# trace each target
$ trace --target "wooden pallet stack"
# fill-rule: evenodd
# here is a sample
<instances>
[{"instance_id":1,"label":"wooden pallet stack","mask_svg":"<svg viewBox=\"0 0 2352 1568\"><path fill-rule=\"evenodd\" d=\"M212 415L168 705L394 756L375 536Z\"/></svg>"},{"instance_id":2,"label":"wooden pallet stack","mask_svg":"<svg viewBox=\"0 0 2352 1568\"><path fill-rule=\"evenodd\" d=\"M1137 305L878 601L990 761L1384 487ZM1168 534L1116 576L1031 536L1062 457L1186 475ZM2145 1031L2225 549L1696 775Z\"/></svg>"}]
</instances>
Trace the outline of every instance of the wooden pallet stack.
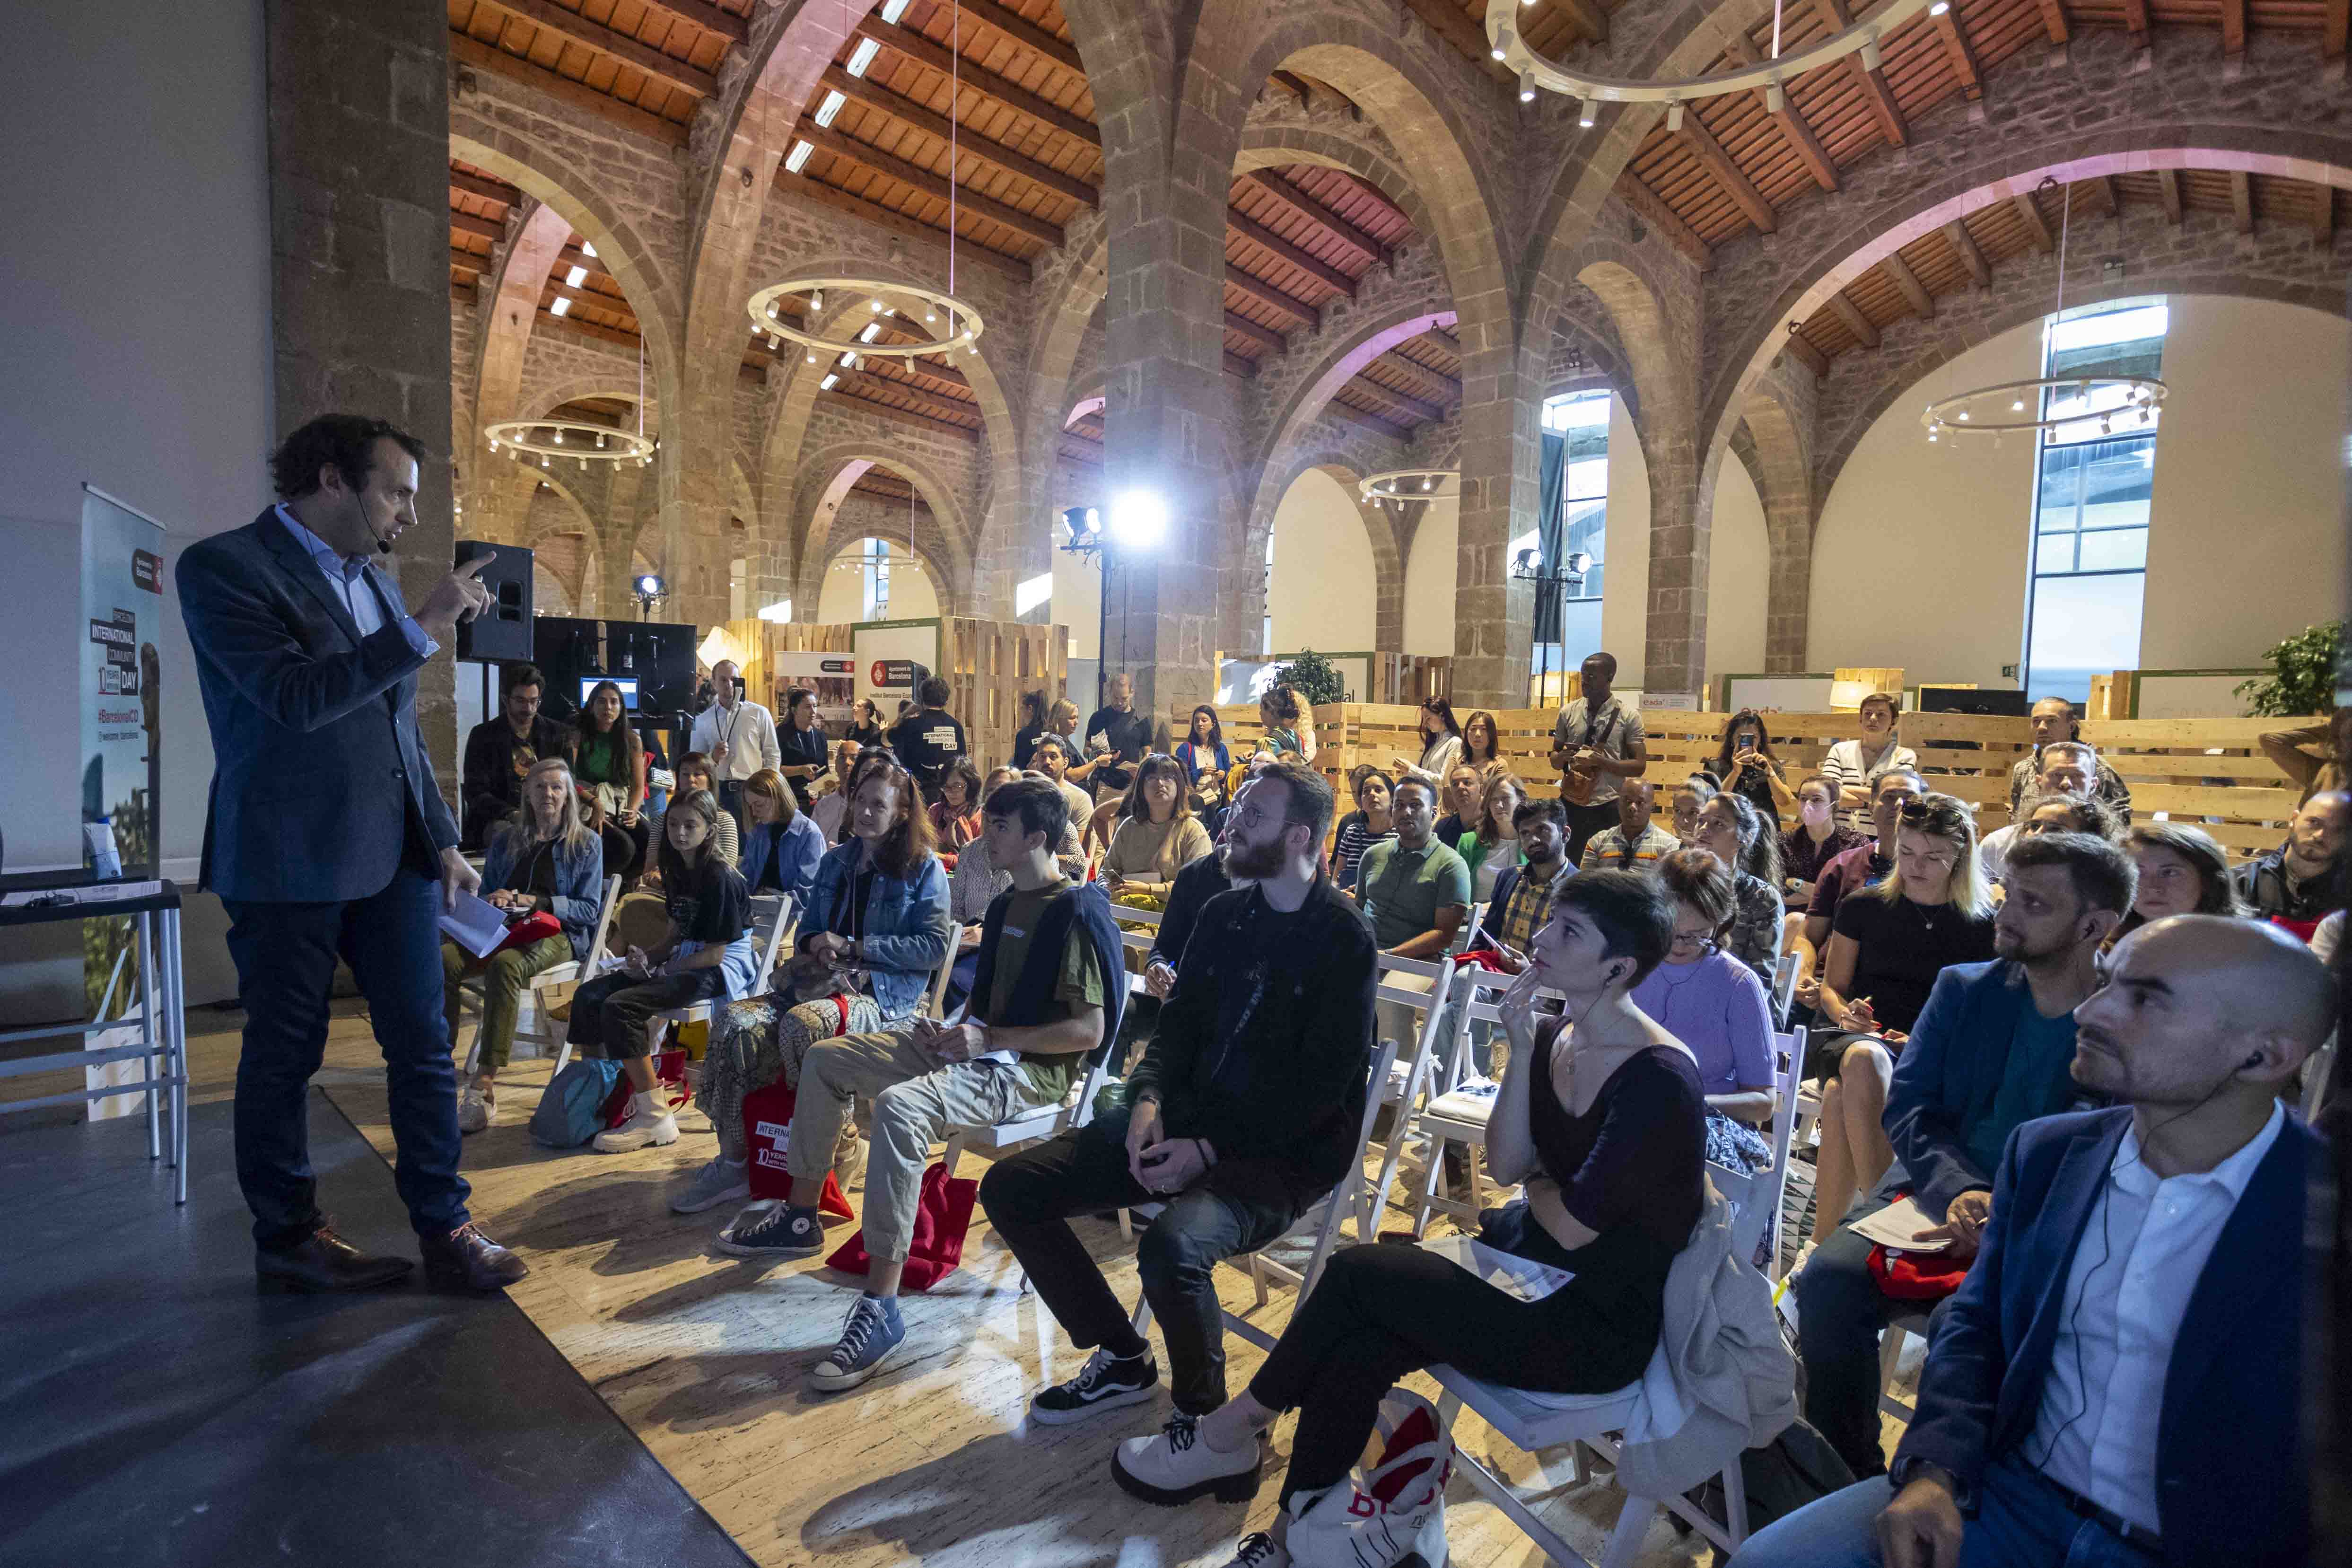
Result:
<instances>
[{"instance_id":1,"label":"wooden pallet stack","mask_svg":"<svg viewBox=\"0 0 2352 1568\"><path fill-rule=\"evenodd\" d=\"M952 687L949 710L964 722L970 752L982 771L1011 759L1014 735L1022 723L1021 696L1042 688L1050 702L1066 695L1069 636L1066 627L951 616L942 623L944 664L941 673Z\"/></svg>"},{"instance_id":2,"label":"wooden pallet stack","mask_svg":"<svg viewBox=\"0 0 2352 1568\"><path fill-rule=\"evenodd\" d=\"M2080 733L2123 778L2132 793L2135 821L2161 813L2200 826L2240 860L2280 846L2302 792L2260 749L2259 735L2314 721L2289 718L2193 719L2085 721Z\"/></svg>"}]
</instances>

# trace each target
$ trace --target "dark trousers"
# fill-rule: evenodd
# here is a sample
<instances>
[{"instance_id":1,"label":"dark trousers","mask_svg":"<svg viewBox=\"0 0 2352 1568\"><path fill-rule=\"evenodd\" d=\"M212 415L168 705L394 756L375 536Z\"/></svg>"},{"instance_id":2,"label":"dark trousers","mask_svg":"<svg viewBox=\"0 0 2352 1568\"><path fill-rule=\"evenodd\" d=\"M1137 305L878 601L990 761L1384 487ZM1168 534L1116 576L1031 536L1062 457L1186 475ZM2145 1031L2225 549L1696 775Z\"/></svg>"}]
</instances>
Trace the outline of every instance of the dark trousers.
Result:
<instances>
[{"instance_id":1,"label":"dark trousers","mask_svg":"<svg viewBox=\"0 0 2352 1568\"><path fill-rule=\"evenodd\" d=\"M604 876L620 875L631 884L643 873L650 842L650 819L642 813L635 826L625 826L616 818L607 818L602 832Z\"/></svg>"},{"instance_id":2,"label":"dark trousers","mask_svg":"<svg viewBox=\"0 0 2352 1568\"><path fill-rule=\"evenodd\" d=\"M320 1220L307 1141L307 1087L322 1061L337 959L349 963L365 1001L385 1064L390 1123L396 1145L395 1185L420 1236L444 1233L467 1223L468 1185L457 1173L461 1147L450 1037L444 1016L438 881L404 868L383 891L363 900L327 902L225 901L231 920L227 939L247 1016L235 1093L235 1150L240 1186L255 1217L254 1238L264 1250L289 1247L305 1238Z\"/></svg>"},{"instance_id":3,"label":"dark trousers","mask_svg":"<svg viewBox=\"0 0 2352 1568\"><path fill-rule=\"evenodd\" d=\"M1161 1325L1174 1403L1179 1411L1198 1415L1226 1401L1223 1320L1213 1277L1215 1263L1272 1243L1327 1191L1287 1164L1265 1160L1224 1159L1193 1187L1171 1201L1135 1184L1125 1159L1128 1117L1123 1110L994 1165L982 1181L979 1196L994 1228L1013 1250L1041 1299L1078 1349L1104 1346L1123 1356L1146 1348L1124 1309L1066 1221L1074 1215L1155 1202L1168 1204L1140 1237L1138 1258L1142 1293Z\"/></svg>"},{"instance_id":4,"label":"dark trousers","mask_svg":"<svg viewBox=\"0 0 2352 1568\"><path fill-rule=\"evenodd\" d=\"M1440 1363L1515 1388L1568 1394L1601 1394L1625 1387L1642 1376L1656 1339L1631 1334L1607 1321L1570 1284L1537 1302L1525 1302L1433 1254L1411 1247L1370 1244L1336 1252L1251 1383L1249 1393L1270 1410L1300 1410L1281 1500L1339 1482L1360 1458L1376 1426L1381 1399L1405 1373Z\"/></svg>"},{"instance_id":5,"label":"dark trousers","mask_svg":"<svg viewBox=\"0 0 2352 1568\"><path fill-rule=\"evenodd\" d=\"M721 809L733 817L737 823L739 843L748 841L751 825L742 804L743 780L720 780L717 782L717 801Z\"/></svg>"},{"instance_id":6,"label":"dark trousers","mask_svg":"<svg viewBox=\"0 0 2352 1568\"><path fill-rule=\"evenodd\" d=\"M1878 1406L1880 1381L1879 1343L1881 1331L1897 1316L1920 1310L1921 1303L1897 1300L1884 1295L1867 1267L1872 1243L1851 1230L1851 1224L1887 1206L1889 1185L1884 1182L1846 1215L1846 1223L1821 1241L1796 1280L1800 1354L1807 1373L1803 1415L1842 1456L1859 1479L1885 1471Z\"/></svg>"},{"instance_id":7,"label":"dark trousers","mask_svg":"<svg viewBox=\"0 0 2352 1568\"><path fill-rule=\"evenodd\" d=\"M1562 802L1567 833L1566 863L1572 868L1580 863L1586 843L1599 833L1620 825L1619 809L1614 800L1606 803L1581 806Z\"/></svg>"},{"instance_id":8,"label":"dark trousers","mask_svg":"<svg viewBox=\"0 0 2352 1568\"><path fill-rule=\"evenodd\" d=\"M652 1053L646 1027L653 1014L725 994L723 970L716 966L690 970L642 981L618 971L582 984L573 994L566 1041L585 1053L614 1059L645 1057Z\"/></svg>"}]
</instances>

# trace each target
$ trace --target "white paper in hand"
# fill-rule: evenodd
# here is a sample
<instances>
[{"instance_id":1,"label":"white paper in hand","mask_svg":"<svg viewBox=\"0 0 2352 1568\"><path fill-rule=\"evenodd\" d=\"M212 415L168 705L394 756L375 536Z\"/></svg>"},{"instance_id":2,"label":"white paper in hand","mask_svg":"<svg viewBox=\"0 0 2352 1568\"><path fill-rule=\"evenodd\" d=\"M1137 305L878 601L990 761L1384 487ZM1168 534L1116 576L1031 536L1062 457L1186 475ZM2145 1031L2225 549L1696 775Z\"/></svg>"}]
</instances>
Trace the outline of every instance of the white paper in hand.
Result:
<instances>
[{"instance_id":1,"label":"white paper in hand","mask_svg":"<svg viewBox=\"0 0 2352 1568\"><path fill-rule=\"evenodd\" d=\"M505 940L507 929L503 911L475 894L459 891L455 910L446 910L438 917L439 928L466 951L477 958L487 958Z\"/></svg>"},{"instance_id":2,"label":"white paper in hand","mask_svg":"<svg viewBox=\"0 0 2352 1568\"><path fill-rule=\"evenodd\" d=\"M1468 1236L1457 1235L1423 1243L1423 1249L1448 1259L1497 1289L1525 1302L1539 1301L1575 1278L1571 1272L1493 1248Z\"/></svg>"},{"instance_id":3,"label":"white paper in hand","mask_svg":"<svg viewBox=\"0 0 2352 1568\"><path fill-rule=\"evenodd\" d=\"M1934 1253L1948 1249L1949 1239L1916 1240L1914 1235L1941 1223L1925 1215L1912 1197L1906 1196L1874 1214L1853 1223L1849 1228L1874 1243L1900 1252Z\"/></svg>"}]
</instances>

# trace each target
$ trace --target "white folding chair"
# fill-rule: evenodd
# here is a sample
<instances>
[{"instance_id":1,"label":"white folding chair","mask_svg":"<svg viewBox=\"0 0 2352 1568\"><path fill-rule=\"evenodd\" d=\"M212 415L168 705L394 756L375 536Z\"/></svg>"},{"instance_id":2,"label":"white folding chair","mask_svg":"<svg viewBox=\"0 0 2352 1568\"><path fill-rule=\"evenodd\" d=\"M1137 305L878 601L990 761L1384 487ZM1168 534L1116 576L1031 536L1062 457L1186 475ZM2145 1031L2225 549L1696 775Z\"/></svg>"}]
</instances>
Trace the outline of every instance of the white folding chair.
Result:
<instances>
[{"instance_id":1,"label":"white folding chair","mask_svg":"<svg viewBox=\"0 0 2352 1568\"><path fill-rule=\"evenodd\" d=\"M617 906L621 878L616 874L604 878L600 911L588 952L583 961L564 961L534 974L526 984L522 1017L530 1020L527 1027L519 1017L515 1037L516 1045L531 1044L534 1056L541 1046L552 1043L568 1058L568 1047L560 1042L540 999L541 992L593 976L601 965ZM481 976L468 975L460 982L461 1011L469 1002L478 1022L464 1069L468 1079L478 1071L480 1053L480 1008L485 982Z\"/></svg>"},{"instance_id":2,"label":"white folding chair","mask_svg":"<svg viewBox=\"0 0 2352 1568\"><path fill-rule=\"evenodd\" d=\"M1772 1280L1780 1279L1783 1196L1790 1171L1796 1110L1797 1073L1801 1070L1806 1031L1800 1028L1773 1037L1775 1108L1771 1125L1772 1163L1767 1170L1747 1174L1710 1162L1708 1173L1734 1208L1733 1253L1743 1259L1753 1258L1759 1238L1769 1236L1770 1247L1764 1272Z\"/></svg>"},{"instance_id":3,"label":"white folding chair","mask_svg":"<svg viewBox=\"0 0 2352 1568\"><path fill-rule=\"evenodd\" d=\"M1770 995L1773 1020L1776 1027L1784 1027L1788 1023L1798 980L1799 954L1793 952L1783 952L1776 963Z\"/></svg>"},{"instance_id":4,"label":"white folding chair","mask_svg":"<svg viewBox=\"0 0 2352 1568\"><path fill-rule=\"evenodd\" d=\"M794 900L790 894L774 895L774 911L767 916L768 929L764 942L759 944L760 965L745 996L757 996L765 993L780 952L788 942L796 925ZM711 1023L729 998L706 998L678 1007L658 1011L648 1017L646 1026L649 1048L657 1051L670 1024ZM771 899L764 895L753 899L754 917L753 931L756 939L760 919Z\"/></svg>"},{"instance_id":5,"label":"white folding chair","mask_svg":"<svg viewBox=\"0 0 2352 1568\"><path fill-rule=\"evenodd\" d=\"M1351 1215L1358 1220L1357 1242L1373 1241L1378 1219L1372 1189L1364 1173L1365 1159L1381 1096L1379 1086L1387 1081L1396 1050L1395 1041L1382 1040L1370 1063L1365 1103L1347 1173L1323 1198L1302 1213L1283 1233L1262 1248L1229 1261L1247 1268L1255 1289L1257 1309L1269 1302L1268 1277L1286 1281L1301 1299L1313 1289L1339 1238L1342 1225ZM1297 1269L1266 1256L1266 1251L1279 1243L1311 1233L1317 1237L1306 1267ZM1223 1314L1226 1330L1267 1351L1274 1347L1275 1335L1228 1310ZM1152 1319L1148 1300L1139 1300L1132 1321L1137 1333L1143 1332ZM1155 1203L1136 1205L1132 1212L1145 1221L1157 1216L1167 1205ZM1393 1148L1399 1130L1392 1126L1389 1142Z\"/></svg>"},{"instance_id":6,"label":"white folding chair","mask_svg":"<svg viewBox=\"0 0 2352 1568\"><path fill-rule=\"evenodd\" d=\"M1478 1156L1486 1142L1496 1094L1465 1091L1461 1085L1470 1025L1480 1022L1501 1027L1500 1012L1494 1002L1479 1000L1482 990L1499 994L1514 983L1515 977L1476 968L1465 968L1468 978L1460 1021L1464 1048L1456 1050L1444 1085L1422 1110L1416 1131L1432 1140L1431 1156L1415 1195L1413 1236L1423 1237L1433 1210L1474 1222L1485 1205ZM1446 1188L1440 1142L1451 1141L1465 1144L1467 1193L1456 1199Z\"/></svg>"},{"instance_id":7,"label":"white folding chair","mask_svg":"<svg viewBox=\"0 0 2352 1568\"><path fill-rule=\"evenodd\" d=\"M1906 1423L1914 1416L1915 1405L1892 1394L1891 1389L1906 1342L1912 1336L1927 1339L1929 1318L1927 1312L1914 1312L1896 1317L1882 1333L1880 1346L1881 1382L1878 1405L1881 1413Z\"/></svg>"},{"instance_id":8,"label":"white folding chair","mask_svg":"<svg viewBox=\"0 0 2352 1568\"><path fill-rule=\"evenodd\" d=\"M1441 1049L1449 1016L1454 1016L1454 1050L1456 1060L1467 1047L1467 1007L1458 1016L1449 1015L1448 1006L1475 994L1475 977L1481 972L1475 965L1431 964L1381 954L1380 973L1431 976L1431 991L1409 990L1382 979L1375 992L1380 999L1423 1010L1423 1017L1412 1056L1401 1078L1393 1068L1381 1090L1382 1102L1398 1107L1371 1201L1374 1222L1386 1206L1410 1132L1417 1134L1424 1099L1434 1097ZM1442 1148L1432 1139L1428 1151L1431 1160L1442 1160Z\"/></svg>"}]
</instances>

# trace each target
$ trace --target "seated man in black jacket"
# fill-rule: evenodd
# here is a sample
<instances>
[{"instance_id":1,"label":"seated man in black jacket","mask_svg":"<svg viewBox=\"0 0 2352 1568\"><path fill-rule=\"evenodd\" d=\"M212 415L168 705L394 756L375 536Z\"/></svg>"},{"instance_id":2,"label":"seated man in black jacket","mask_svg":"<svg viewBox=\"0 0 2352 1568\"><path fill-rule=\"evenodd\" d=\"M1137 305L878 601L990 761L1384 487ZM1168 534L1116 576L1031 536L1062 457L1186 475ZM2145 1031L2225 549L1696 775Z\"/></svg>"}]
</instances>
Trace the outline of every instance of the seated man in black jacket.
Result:
<instances>
[{"instance_id":1,"label":"seated man in black jacket","mask_svg":"<svg viewBox=\"0 0 2352 1568\"><path fill-rule=\"evenodd\" d=\"M1330 786L1312 769L1285 762L1248 783L1234 803L1221 855L1237 887L1211 900L1196 922L1157 1034L1129 1087L1129 1107L994 1166L982 1183L979 1199L1045 1302L1076 1346L1096 1350L1077 1376L1035 1395L1030 1414L1039 1423L1063 1424L1152 1397L1159 1373L1150 1349L1066 1221L1069 1216L1157 1201L1166 1205L1140 1239L1141 1290L1163 1326L1176 1410L1171 1427L1186 1426L1225 1402L1223 1322L1212 1275L1216 1262L1270 1244L1345 1176L1360 1124L1370 1047L1377 956L1367 923L1320 874L1321 849L1334 804Z\"/></svg>"},{"instance_id":2,"label":"seated man in black jacket","mask_svg":"<svg viewBox=\"0 0 2352 1568\"><path fill-rule=\"evenodd\" d=\"M519 811L522 802L522 781L536 762L548 757L570 758L577 731L541 712L546 681L537 667L526 663L509 669L500 716L476 725L467 736L462 768L462 847L470 850L484 847L490 828Z\"/></svg>"}]
</instances>

